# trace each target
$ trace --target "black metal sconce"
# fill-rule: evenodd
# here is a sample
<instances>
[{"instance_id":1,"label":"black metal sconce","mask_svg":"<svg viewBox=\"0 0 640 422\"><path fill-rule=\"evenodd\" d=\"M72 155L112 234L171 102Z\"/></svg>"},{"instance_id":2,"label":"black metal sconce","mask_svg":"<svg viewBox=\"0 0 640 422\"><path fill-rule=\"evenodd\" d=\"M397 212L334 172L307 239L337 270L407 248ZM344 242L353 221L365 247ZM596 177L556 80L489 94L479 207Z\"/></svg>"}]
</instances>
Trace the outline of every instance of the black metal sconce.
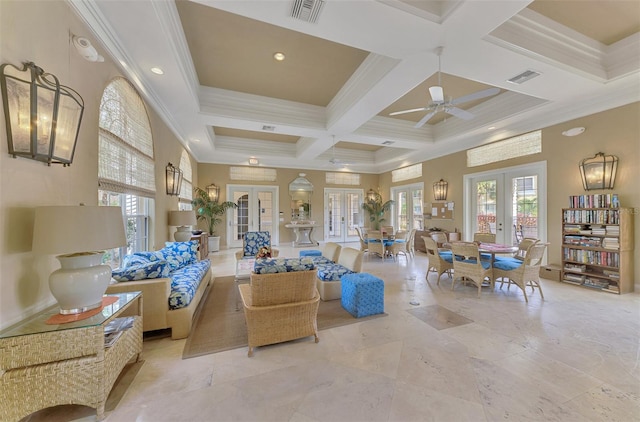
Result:
<instances>
[{"instance_id":1,"label":"black metal sconce","mask_svg":"<svg viewBox=\"0 0 640 422\"><path fill-rule=\"evenodd\" d=\"M172 165L172 163L168 163L166 170L166 191L167 195L178 196L180 193L183 175L182 170Z\"/></svg>"},{"instance_id":2,"label":"black metal sconce","mask_svg":"<svg viewBox=\"0 0 640 422\"><path fill-rule=\"evenodd\" d=\"M434 200L439 201L444 201L447 199L448 187L448 182L447 182L442 179L439 179L441 180L433 184L434 198Z\"/></svg>"},{"instance_id":3,"label":"black metal sconce","mask_svg":"<svg viewBox=\"0 0 640 422\"><path fill-rule=\"evenodd\" d=\"M218 202L219 198L220 187L219 187L212 183L212 184L206 187L206 190L210 200L214 202Z\"/></svg>"},{"instance_id":4,"label":"black metal sconce","mask_svg":"<svg viewBox=\"0 0 640 422\"><path fill-rule=\"evenodd\" d=\"M62 164L66 167L72 163L84 108L84 102L81 96L73 89L60 84L57 77L45 71L31 62L26 62L21 70L8 62L0 66L0 88L2 93L7 135L8 151L14 158L18 156L47 163Z\"/></svg>"},{"instance_id":5,"label":"black metal sconce","mask_svg":"<svg viewBox=\"0 0 640 422\"><path fill-rule=\"evenodd\" d=\"M583 159L579 165L584 190L613 189L617 171L618 161L618 157L611 155L606 155L599 151L594 157Z\"/></svg>"}]
</instances>

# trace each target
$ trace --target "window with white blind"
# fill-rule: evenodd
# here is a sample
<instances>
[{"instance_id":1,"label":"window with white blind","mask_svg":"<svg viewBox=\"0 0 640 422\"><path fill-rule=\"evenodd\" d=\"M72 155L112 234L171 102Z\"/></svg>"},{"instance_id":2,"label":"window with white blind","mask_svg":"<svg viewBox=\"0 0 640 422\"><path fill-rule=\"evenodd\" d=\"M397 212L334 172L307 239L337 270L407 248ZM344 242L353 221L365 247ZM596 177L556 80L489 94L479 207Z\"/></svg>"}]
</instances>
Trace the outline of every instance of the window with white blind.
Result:
<instances>
[{"instance_id":1,"label":"window with white blind","mask_svg":"<svg viewBox=\"0 0 640 422\"><path fill-rule=\"evenodd\" d=\"M186 150L183 150L180 161L179 169L183 171L183 177L179 195L180 205L180 210L191 210L191 202L193 198L193 189L192 178L193 180L191 161L189 155Z\"/></svg>"},{"instance_id":2,"label":"window with white blind","mask_svg":"<svg viewBox=\"0 0 640 422\"><path fill-rule=\"evenodd\" d=\"M132 85L125 78L115 78L104 90L100 105L99 126L99 147L98 180L100 189L112 192L127 193L148 197L155 197L155 188L153 144L149 120L143 100Z\"/></svg>"},{"instance_id":3,"label":"window with white blind","mask_svg":"<svg viewBox=\"0 0 640 422\"><path fill-rule=\"evenodd\" d=\"M355 173L335 172L325 172L325 180L326 184L349 185L360 186L360 174Z\"/></svg>"},{"instance_id":4,"label":"window with white blind","mask_svg":"<svg viewBox=\"0 0 640 422\"><path fill-rule=\"evenodd\" d=\"M467 151L467 167L472 167L524 156L531 155L542 152L541 136L542 132L540 130L532 132L484 145Z\"/></svg>"},{"instance_id":5,"label":"window with white blind","mask_svg":"<svg viewBox=\"0 0 640 422\"><path fill-rule=\"evenodd\" d=\"M407 180L422 177L422 162L417 164L406 167L394 170L392 170L392 182L398 182Z\"/></svg>"},{"instance_id":6,"label":"window with white blind","mask_svg":"<svg viewBox=\"0 0 640 422\"><path fill-rule=\"evenodd\" d=\"M276 169L255 167L230 167L230 180L255 181L275 181L277 177L277 173Z\"/></svg>"},{"instance_id":7,"label":"window with white blind","mask_svg":"<svg viewBox=\"0 0 640 422\"><path fill-rule=\"evenodd\" d=\"M115 78L104 90L100 105L99 120L98 185L98 205L118 206L122 209L127 241L127 247L109 250L105 255L106 262L114 268L120 265L122 255L149 249L149 235L152 231L150 225L155 187L153 143L149 120L144 102L133 86L125 78Z\"/></svg>"}]
</instances>

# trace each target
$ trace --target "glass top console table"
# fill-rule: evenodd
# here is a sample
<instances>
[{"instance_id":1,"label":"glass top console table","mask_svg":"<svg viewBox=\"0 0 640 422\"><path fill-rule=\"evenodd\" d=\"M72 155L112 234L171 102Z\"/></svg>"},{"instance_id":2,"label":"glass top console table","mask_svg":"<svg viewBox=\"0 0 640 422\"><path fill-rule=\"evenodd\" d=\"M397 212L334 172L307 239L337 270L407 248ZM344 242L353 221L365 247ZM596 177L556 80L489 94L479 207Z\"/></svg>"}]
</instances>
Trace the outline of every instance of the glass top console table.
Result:
<instances>
[{"instance_id":1,"label":"glass top console table","mask_svg":"<svg viewBox=\"0 0 640 422\"><path fill-rule=\"evenodd\" d=\"M0 332L0 420L16 421L38 410L62 404L79 404L96 408L98 421L103 419L105 402L115 381L123 368L132 359L138 360L142 349L142 294L138 292L115 294L117 301L104 307L100 313L84 320L56 325L49 325L44 322L60 311L57 305L47 309L19 323ZM131 317L129 328L122 330L110 347L105 347L105 328L116 319L126 316Z\"/></svg>"}]
</instances>

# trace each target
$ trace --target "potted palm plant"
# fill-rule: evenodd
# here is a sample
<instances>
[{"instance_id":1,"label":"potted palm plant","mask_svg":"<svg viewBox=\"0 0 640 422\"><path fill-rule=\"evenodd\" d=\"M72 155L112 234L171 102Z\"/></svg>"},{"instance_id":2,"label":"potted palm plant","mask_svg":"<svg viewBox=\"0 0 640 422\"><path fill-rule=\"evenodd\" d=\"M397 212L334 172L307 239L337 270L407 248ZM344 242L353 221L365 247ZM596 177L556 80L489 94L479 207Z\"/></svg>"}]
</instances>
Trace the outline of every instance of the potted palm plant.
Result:
<instances>
[{"instance_id":1,"label":"potted palm plant","mask_svg":"<svg viewBox=\"0 0 640 422\"><path fill-rule=\"evenodd\" d=\"M195 196L192 202L198 221L204 221L206 224L209 236L208 241L209 250L213 252L219 251L220 245L220 237L216 236L215 229L216 225L222 221L222 217L229 208L237 208L237 204L233 202L229 201L220 202L211 200L207 191L196 186L194 189Z\"/></svg>"},{"instance_id":2,"label":"potted palm plant","mask_svg":"<svg viewBox=\"0 0 640 422\"><path fill-rule=\"evenodd\" d=\"M381 223L385 222L384 214L390 210L392 205L395 203L393 200L389 200L383 203L381 194L378 192L371 192L373 193L370 197L368 194L367 200L361 205L362 209L366 211L369 215L370 221L374 230L380 230Z\"/></svg>"}]
</instances>

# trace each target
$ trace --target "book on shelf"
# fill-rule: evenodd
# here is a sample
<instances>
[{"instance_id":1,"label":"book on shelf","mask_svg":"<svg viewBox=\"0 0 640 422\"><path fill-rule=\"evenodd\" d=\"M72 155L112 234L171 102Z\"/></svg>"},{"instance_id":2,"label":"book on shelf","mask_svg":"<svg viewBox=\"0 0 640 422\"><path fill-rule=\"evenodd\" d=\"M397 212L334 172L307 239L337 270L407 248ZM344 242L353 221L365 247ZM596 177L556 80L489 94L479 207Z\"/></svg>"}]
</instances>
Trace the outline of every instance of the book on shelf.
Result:
<instances>
[{"instance_id":1,"label":"book on shelf","mask_svg":"<svg viewBox=\"0 0 640 422\"><path fill-rule=\"evenodd\" d=\"M602 241L602 247L608 249L613 249L618 250L620 245L619 244L618 238L609 238L605 237Z\"/></svg>"},{"instance_id":2,"label":"book on shelf","mask_svg":"<svg viewBox=\"0 0 640 422\"><path fill-rule=\"evenodd\" d=\"M618 208L620 205L617 194L594 194L590 195L579 195L569 196L569 208Z\"/></svg>"},{"instance_id":3,"label":"book on shelf","mask_svg":"<svg viewBox=\"0 0 640 422\"><path fill-rule=\"evenodd\" d=\"M582 265L566 263L564 269L566 270L564 271L581 272L585 272L586 270L586 265Z\"/></svg>"},{"instance_id":4,"label":"book on shelf","mask_svg":"<svg viewBox=\"0 0 640 422\"><path fill-rule=\"evenodd\" d=\"M111 347L123 333L124 331L125 330L121 330L119 331L115 331L104 335L104 347L107 348Z\"/></svg>"},{"instance_id":5,"label":"book on shelf","mask_svg":"<svg viewBox=\"0 0 640 422\"><path fill-rule=\"evenodd\" d=\"M134 322L134 317L130 316L128 317L124 317L116 318L107 324L104 329L105 336L115 332L119 332L123 331L132 327Z\"/></svg>"}]
</instances>

